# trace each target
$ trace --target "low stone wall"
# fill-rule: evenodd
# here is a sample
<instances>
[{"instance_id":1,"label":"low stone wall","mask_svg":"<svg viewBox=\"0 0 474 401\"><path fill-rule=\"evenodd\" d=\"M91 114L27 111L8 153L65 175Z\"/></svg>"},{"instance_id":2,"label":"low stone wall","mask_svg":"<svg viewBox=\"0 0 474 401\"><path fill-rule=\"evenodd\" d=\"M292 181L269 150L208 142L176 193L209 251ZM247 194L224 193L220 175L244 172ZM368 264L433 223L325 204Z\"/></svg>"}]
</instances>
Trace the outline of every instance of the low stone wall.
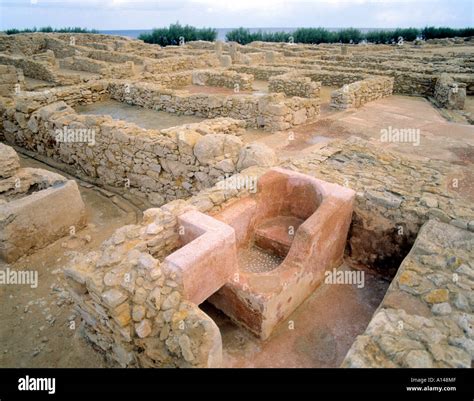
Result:
<instances>
[{"instance_id":1,"label":"low stone wall","mask_svg":"<svg viewBox=\"0 0 474 401\"><path fill-rule=\"evenodd\" d=\"M24 78L22 70L17 69L11 65L0 65L0 96L9 97L14 95L18 91L24 89Z\"/></svg>"},{"instance_id":2,"label":"low stone wall","mask_svg":"<svg viewBox=\"0 0 474 401\"><path fill-rule=\"evenodd\" d=\"M69 44L71 35L70 34L68 39L62 40L57 37L53 37L52 35L45 35L44 38L45 43L45 47L53 52L56 58L60 59L62 58L71 57L77 55L77 48ZM76 38L78 36L74 35Z\"/></svg>"},{"instance_id":3,"label":"low stone wall","mask_svg":"<svg viewBox=\"0 0 474 401\"><path fill-rule=\"evenodd\" d=\"M385 77L373 77L347 85L342 88L331 93L331 100L330 107L337 109L343 109L358 108L369 102L386 97L391 95L393 91L393 78Z\"/></svg>"},{"instance_id":4,"label":"low stone wall","mask_svg":"<svg viewBox=\"0 0 474 401\"><path fill-rule=\"evenodd\" d=\"M322 85L327 86L339 87L353 83L357 81L367 79L368 75L361 73L356 73L348 71L346 72L333 71L319 70L320 69L308 70L305 69L300 72L305 76L311 78L311 80L317 82L321 82Z\"/></svg>"},{"instance_id":5,"label":"low stone wall","mask_svg":"<svg viewBox=\"0 0 474 401\"><path fill-rule=\"evenodd\" d=\"M59 60L59 64L61 68L75 70L80 71L84 71L99 74L105 74L108 69L108 64L104 62L98 61L86 57L72 56L74 57L69 57Z\"/></svg>"},{"instance_id":6,"label":"low stone wall","mask_svg":"<svg viewBox=\"0 0 474 401\"><path fill-rule=\"evenodd\" d=\"M59 64L61 68L94 73L107 77L122 78L128 77L133 75L135 71L133 62L129 61L116 65L84 57L75 56L62 59L59 60Z\"/></svg>"},{"instance_id":7,"label":"low stone wall","mask_svg":"<svg viewBox=\"0 0 474 401\"><path fill-rule=\"evenodd\" d=\"M385 368L471 368L474 357L473 307L474 303L474 285L472 279L474 275L474 253L472 249L474 234L451 225L430 220L422 227L412 249L401 265L384 298L364 333L358 337L348 353L342 365L343 367L368 368L380 367Z\"/></svg>"},{"instance_id":8,"label":"low stone wall","mask_svg":"<svg viewBox=\"0 0 474 401\"><path fill-rule=\"evenodd\" d=\"M268 81L270 77L284 74L293 70L293 68L287 67L260 66L251 66L238 65L230 67L230 70L242 73L253 75L255 79L264 80Z\"/></svg>"},{"instance_id":9,"label":"low stone wall","mask_svg":"<svg viewBox=\"0 0 474 401\"><path fill-rule=\"evenodd\" d=\"M466 96L466 85L462 83L456 82L447 74L442 74L436 82L434 93L434 99L436 104L440 107L450 109L455 109L460 110L464 109L464 105Z\"/></svg>"},{"instance_id":10,"label":"low stone wall","mask_svg":"<svg viewBox=\"0 0 474 401\"><path fill-rule=\"evenodd\" d=\"M54 83L58 81L58 79L56 75L46 63L39 62L29 58L18 56L12 56L4 54L0 54L0 64L11 65L23 71L24 76L32 78L46 81Z\"/></svg>"},{"instance_id":11,"label":"low stone wall","mask_svg":"<svg viewBox=\"0 0 474 401\"><path fill-rule=\"evenodd\" d=\"M433 94L437 76L433 74L428 74L387 69L388 70L376 69L340 67L329 68L327 65L322 68L313 67L309 68L307 64L285 65L274 66L232 66L231 69L238 72L248 73L254 75L256 79L266 80L270 80L270 77L281 75L290 72L296 72L303 76L308 77L315 82L320 82L324 86L334 86L338 87L373 77L375 75L393 77L394 81L393 86L393 92L401 94L423 96L432 96ZM460 77L459 83L465 78Z\"/></svg>"},{"instance_id":12,"label":"low stone wall","mask_svg":"<svg viewBox=\"0 0 474 401\"><path fill-rule=\"evenodd\" d=\"M299 73L291 72L286 74L270 77L269 82L269 92L281 92L288 96L295 96L307 98L319 98L320 94L321 82L314 82L308 77L301 76Z\"/></svg>"},{"instance_id":13,"label":"low stone wall","mask_svg":"<svg viewBox=\"0 0 474 401\"><path fill-rule=\"evenodd\" d=\"M432 96L433 94L435 83L437 79L435 75L429 75L418 73L407 73L395 71L388 74L394 78L393 92L399 94L411 95L420 96Z\"/></svg>"},{"instance_id":14,"label":"low stone wall","mask_svg":"<svg viewBox=\"0 0 474 401\"><path fill-rule=\"evenodd\" d=\"M236 90L252 90L252 86L254 78L251 74L238 73L234 71L199 70L193 72L192 71L192 83L196 85L203 85L219 87L224 87Z\"/></svg>"},{"instance_id":15,"label":"low stone wall","mask_svg":"<svg viewBox=\"0 0 474 401\"><path fill-rule=\"evenodd\" d=\"M17 131L11 124L18 124L20 129L26 128L26 123L29 119L31 113L39 108L59 101L63 101L71 106L95 103L108 97L107 92L107 81L98 82L96 81L91 83L75 85L67 87L60 87L34 92L22 91L11 101L0 102L0 114L2 118L0 127L3 126L3 130L0 130L0 134L4 134L7 138L9 133Z\"/></svg>"},{"instance_id":16,"label":"low stone wall","mask_svg":"<svg viewBox=\"0 0 474 401\"><path fill-rule=\"evenodd\" d=\"M125 64L123 63L131 62L135 64L144 64L144 58L135 55L112 51L98 50L99 49L93 50L89 50L85 53L86 57L97 60L102 61L120 64Z\"/></svg>"},{"instance_id":17,"label":"low stone wall","mask_svg":"<svg viewBox=\"0 0 474 401\"><path fill-rule=\"evenodd\" d=\"M245 120L248 127L262 128L269 131L284 130L317 119L320 109L320 99L288 98L281 94L274 94L258 97L250 95L237 95L231 96L211 94L190 94L186 92L169 90L156 85L139 83L128 84L114 80L107 87L111 97L119 101L152 109L174 113L189 114L192 110L193 114L207 118L226 117Z\"/></svg>"},{"instance_id":18,"label":"low stone wall","mask_svg":"<svg viewBox=\"0 0 474 401\"><path fill-rule=\"evenodd\" d=\"M210 54L206 54L201 56L177 56L164 58L154 61L149 59L145 64L145 72L152 74L158 74L190 70L198 68L219 67L220 63L219 59L216 55Z\"/></svg>"},{"instance_id":19,"label":"low stone wall","mask_svg":"<svg viewBox=\"0 0 474 401\"><path fill-rule=\"evenodd\" d=\"M160 131L143 129L133 124L115 120L107 116L79 115L64 102L60 101L43 106L35 102L22 99L16 106L5 111L3 124L7 141L43 156L74 166L79 174L84 174L100 183L122 188L138 196L146 197L151 204L158 205L179 198L186 198L204 188L248 165L249 157L254 164L273 165L276 161L273 152L266 148L254 157L255 149L251 146L245 146L239 137L245 125L243 121L222 118L170 128Z\"/></svg>"},{"instance_id":20,"label":"low stone wall","mask_svg":"<svg viewBox=\"0 0 474 401\"><path fill-rule=\"evenodd\" d=\"M178 89L188 85L192 85L192 73L189 71L185 71L181 72L172 73L154 74L145 74L148 76L143 81L151 82L165 87L171 89Z\"/></svg>"}]
</instances>

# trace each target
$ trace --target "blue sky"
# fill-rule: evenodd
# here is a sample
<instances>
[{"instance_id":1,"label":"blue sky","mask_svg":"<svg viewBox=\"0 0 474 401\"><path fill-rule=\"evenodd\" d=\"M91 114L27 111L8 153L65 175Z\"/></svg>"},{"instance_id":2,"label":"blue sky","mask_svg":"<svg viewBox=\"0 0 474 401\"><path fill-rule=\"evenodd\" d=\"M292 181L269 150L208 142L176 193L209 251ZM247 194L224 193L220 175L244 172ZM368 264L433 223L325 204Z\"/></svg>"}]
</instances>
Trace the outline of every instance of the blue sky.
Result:
<instances>
[{"instance_id":1,"label":"blue sky","mask_svg":"<svg viewBox=\"0 0 474 401\"><path fill-rule=\"evenodd\" d=\"M199 27L210 26L219 28L230 27L298 27L302 26L391 28L429 25L459 27L474 26L474 0L279 0L89 0L0 0L0 29L48 26L56 27L77 26L102 30L121 29L145 29L162 26L178 21L183 24L191 24Z\"/></svg>"}]
</instances>

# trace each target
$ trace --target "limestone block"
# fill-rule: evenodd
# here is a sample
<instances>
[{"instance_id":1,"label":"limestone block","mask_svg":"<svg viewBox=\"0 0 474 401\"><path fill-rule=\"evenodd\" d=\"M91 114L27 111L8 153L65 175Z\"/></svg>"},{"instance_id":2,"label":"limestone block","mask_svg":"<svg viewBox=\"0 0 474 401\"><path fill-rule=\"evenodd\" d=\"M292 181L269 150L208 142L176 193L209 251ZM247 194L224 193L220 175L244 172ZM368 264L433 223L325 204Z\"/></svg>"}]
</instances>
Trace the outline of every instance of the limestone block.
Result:
<instances>
[{"instance_id":1,"label":"limestone block","mask_svg":"<svg viewBox=\"0 0 474 401\"><path fill-rule=\"evenodd\" d=\"M258 166L269 167L275 165L277 160L275 153L272 149L265 145L261 143L256 142L247 145L240 151L239 158L237 164L237 170L240 171L252 166Z\"/></svg>"},{"instance_id":2,"label":"limestone block","mask_svg":"<svg viewBox=\"0 0 474 401\"><path fill-rule=\"evenodd\" d=\"M16 174L16 173L20 167L20 163L19 158L17 154L13 148L2 143L0 143L0 178L6 178L11 177Z\"/></svg>"},{"instance_id":3,"label":"limestone block","mask_svg":"<svg viewBox=\"0 0 474 401\"><path fill-rule=\"evenodd\" d=\"M17 200L13 200L0 206L0 257L7 262L12 262L24 255L29 254L32 250L41 248L61 237L69 234L71 226L79 230L85 223L85 206L81 198L76 182L70 180L37 192Z\"/></svg>"}]
</instances>

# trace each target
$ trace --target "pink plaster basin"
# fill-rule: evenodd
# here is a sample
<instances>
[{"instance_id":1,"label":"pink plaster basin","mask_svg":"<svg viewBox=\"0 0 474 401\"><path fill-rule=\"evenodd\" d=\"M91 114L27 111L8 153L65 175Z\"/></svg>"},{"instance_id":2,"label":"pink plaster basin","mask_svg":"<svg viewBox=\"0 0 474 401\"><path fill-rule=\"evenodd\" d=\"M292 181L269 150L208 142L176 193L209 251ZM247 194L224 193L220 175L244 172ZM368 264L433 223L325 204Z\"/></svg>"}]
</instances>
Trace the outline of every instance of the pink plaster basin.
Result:
<instances>
[{"instance_id":1,"label":"pink plaster basin","mask_svg":"<svg viewBox=\"0 0 474 401\"><path fill-rule=\"evenodd\" d=\"M323 281L325 271L333 269L341 264L351 219L355 192L349 189L289 170L274 168L259 178L257 192L239 200L218 213L214 217L234 229L237 251L239 261L236 274L218 291L208 300L231 318L263 339L267 339L277 324L285 320Z\"/></svg>"}]
</instances>

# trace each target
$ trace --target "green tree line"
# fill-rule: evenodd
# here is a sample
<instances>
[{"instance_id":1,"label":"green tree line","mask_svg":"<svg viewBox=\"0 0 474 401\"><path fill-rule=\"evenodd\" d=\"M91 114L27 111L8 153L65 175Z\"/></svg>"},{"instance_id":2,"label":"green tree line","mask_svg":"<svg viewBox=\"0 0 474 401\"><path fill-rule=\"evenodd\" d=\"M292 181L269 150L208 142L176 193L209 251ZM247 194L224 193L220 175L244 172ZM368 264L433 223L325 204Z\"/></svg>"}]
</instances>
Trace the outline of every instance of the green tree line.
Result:
<instances>
[{"instance_id":1,"label":"green tree line","mask_svg":"<svg viewBox=\"0 0 474 401\"><path fill-rule=\"evenodd\" d=\"M84 28L76 27L54 28L50 27L52 26L43 27L37 28L36 27L23 29L18 29L14 28L5 30L5 33L9 35L23 33L32 33L36 32L49 33L55 32L53 33L98 33L100 32L92 28L91 30Z\"/></svg>"},{"instance_id":2,"label":"green tree line","mask_svg":"<svg viewBox=\"0 0 474 401\"><path fill-rule=\"evenodd\" d=\"M282 31L276 32L268 32L262 31L252 32L248 29L241 27L228 32L226 36L226 40L246 44L256 41L271 42L290 42L310 44L329 43L358 43L364 40L373 43L390 43L398 41L401 36L406 41L412 41L417 38L430 39L474 36L474 28L465 28L457 29L446 27L437 27L432 26L421 28L399 28L388 30L376 30L365 33L355 28L348 28L332 31L322 27L314 28L299 28L290 33ZM183 26L178 22L167 27L154 29L149 33L143 33L138 38L147 43L158 44L162 46L175 45L185 42L198 40L213 41L217 39L217 30L213 28L198 28L188 25ZM54 28L49 26L40 28L22 29L9 29L5 31L8 35L22 33L45 32L70 33L100 33L96 30L77 27Z\"/></svg>"},{"instance_id":3,"label":"green tree line","mask_svg":"<svg viewBox=\"0 0 474 401\"><path fill-rule=\"evenodd\" d=\"M415 28L399 28L391 30L376 30L365 33L355 28L347 28L336 31L331 31L324 28L299 28L290 33L286 32L266 32L262 31L252 32L248 29L240 27L227 33L226 38L229 41L234 41L244 45L254 41L275 42L290 42L311 44L328 43L358 43L363 40L374 43L388 43L397 42L401 36L406 41L412 41L418 38L429 39L459 37L474 36L474 28L467 28L457 29L446 27L426 27L421 29Z\"/></svg>"}]
</instances>

